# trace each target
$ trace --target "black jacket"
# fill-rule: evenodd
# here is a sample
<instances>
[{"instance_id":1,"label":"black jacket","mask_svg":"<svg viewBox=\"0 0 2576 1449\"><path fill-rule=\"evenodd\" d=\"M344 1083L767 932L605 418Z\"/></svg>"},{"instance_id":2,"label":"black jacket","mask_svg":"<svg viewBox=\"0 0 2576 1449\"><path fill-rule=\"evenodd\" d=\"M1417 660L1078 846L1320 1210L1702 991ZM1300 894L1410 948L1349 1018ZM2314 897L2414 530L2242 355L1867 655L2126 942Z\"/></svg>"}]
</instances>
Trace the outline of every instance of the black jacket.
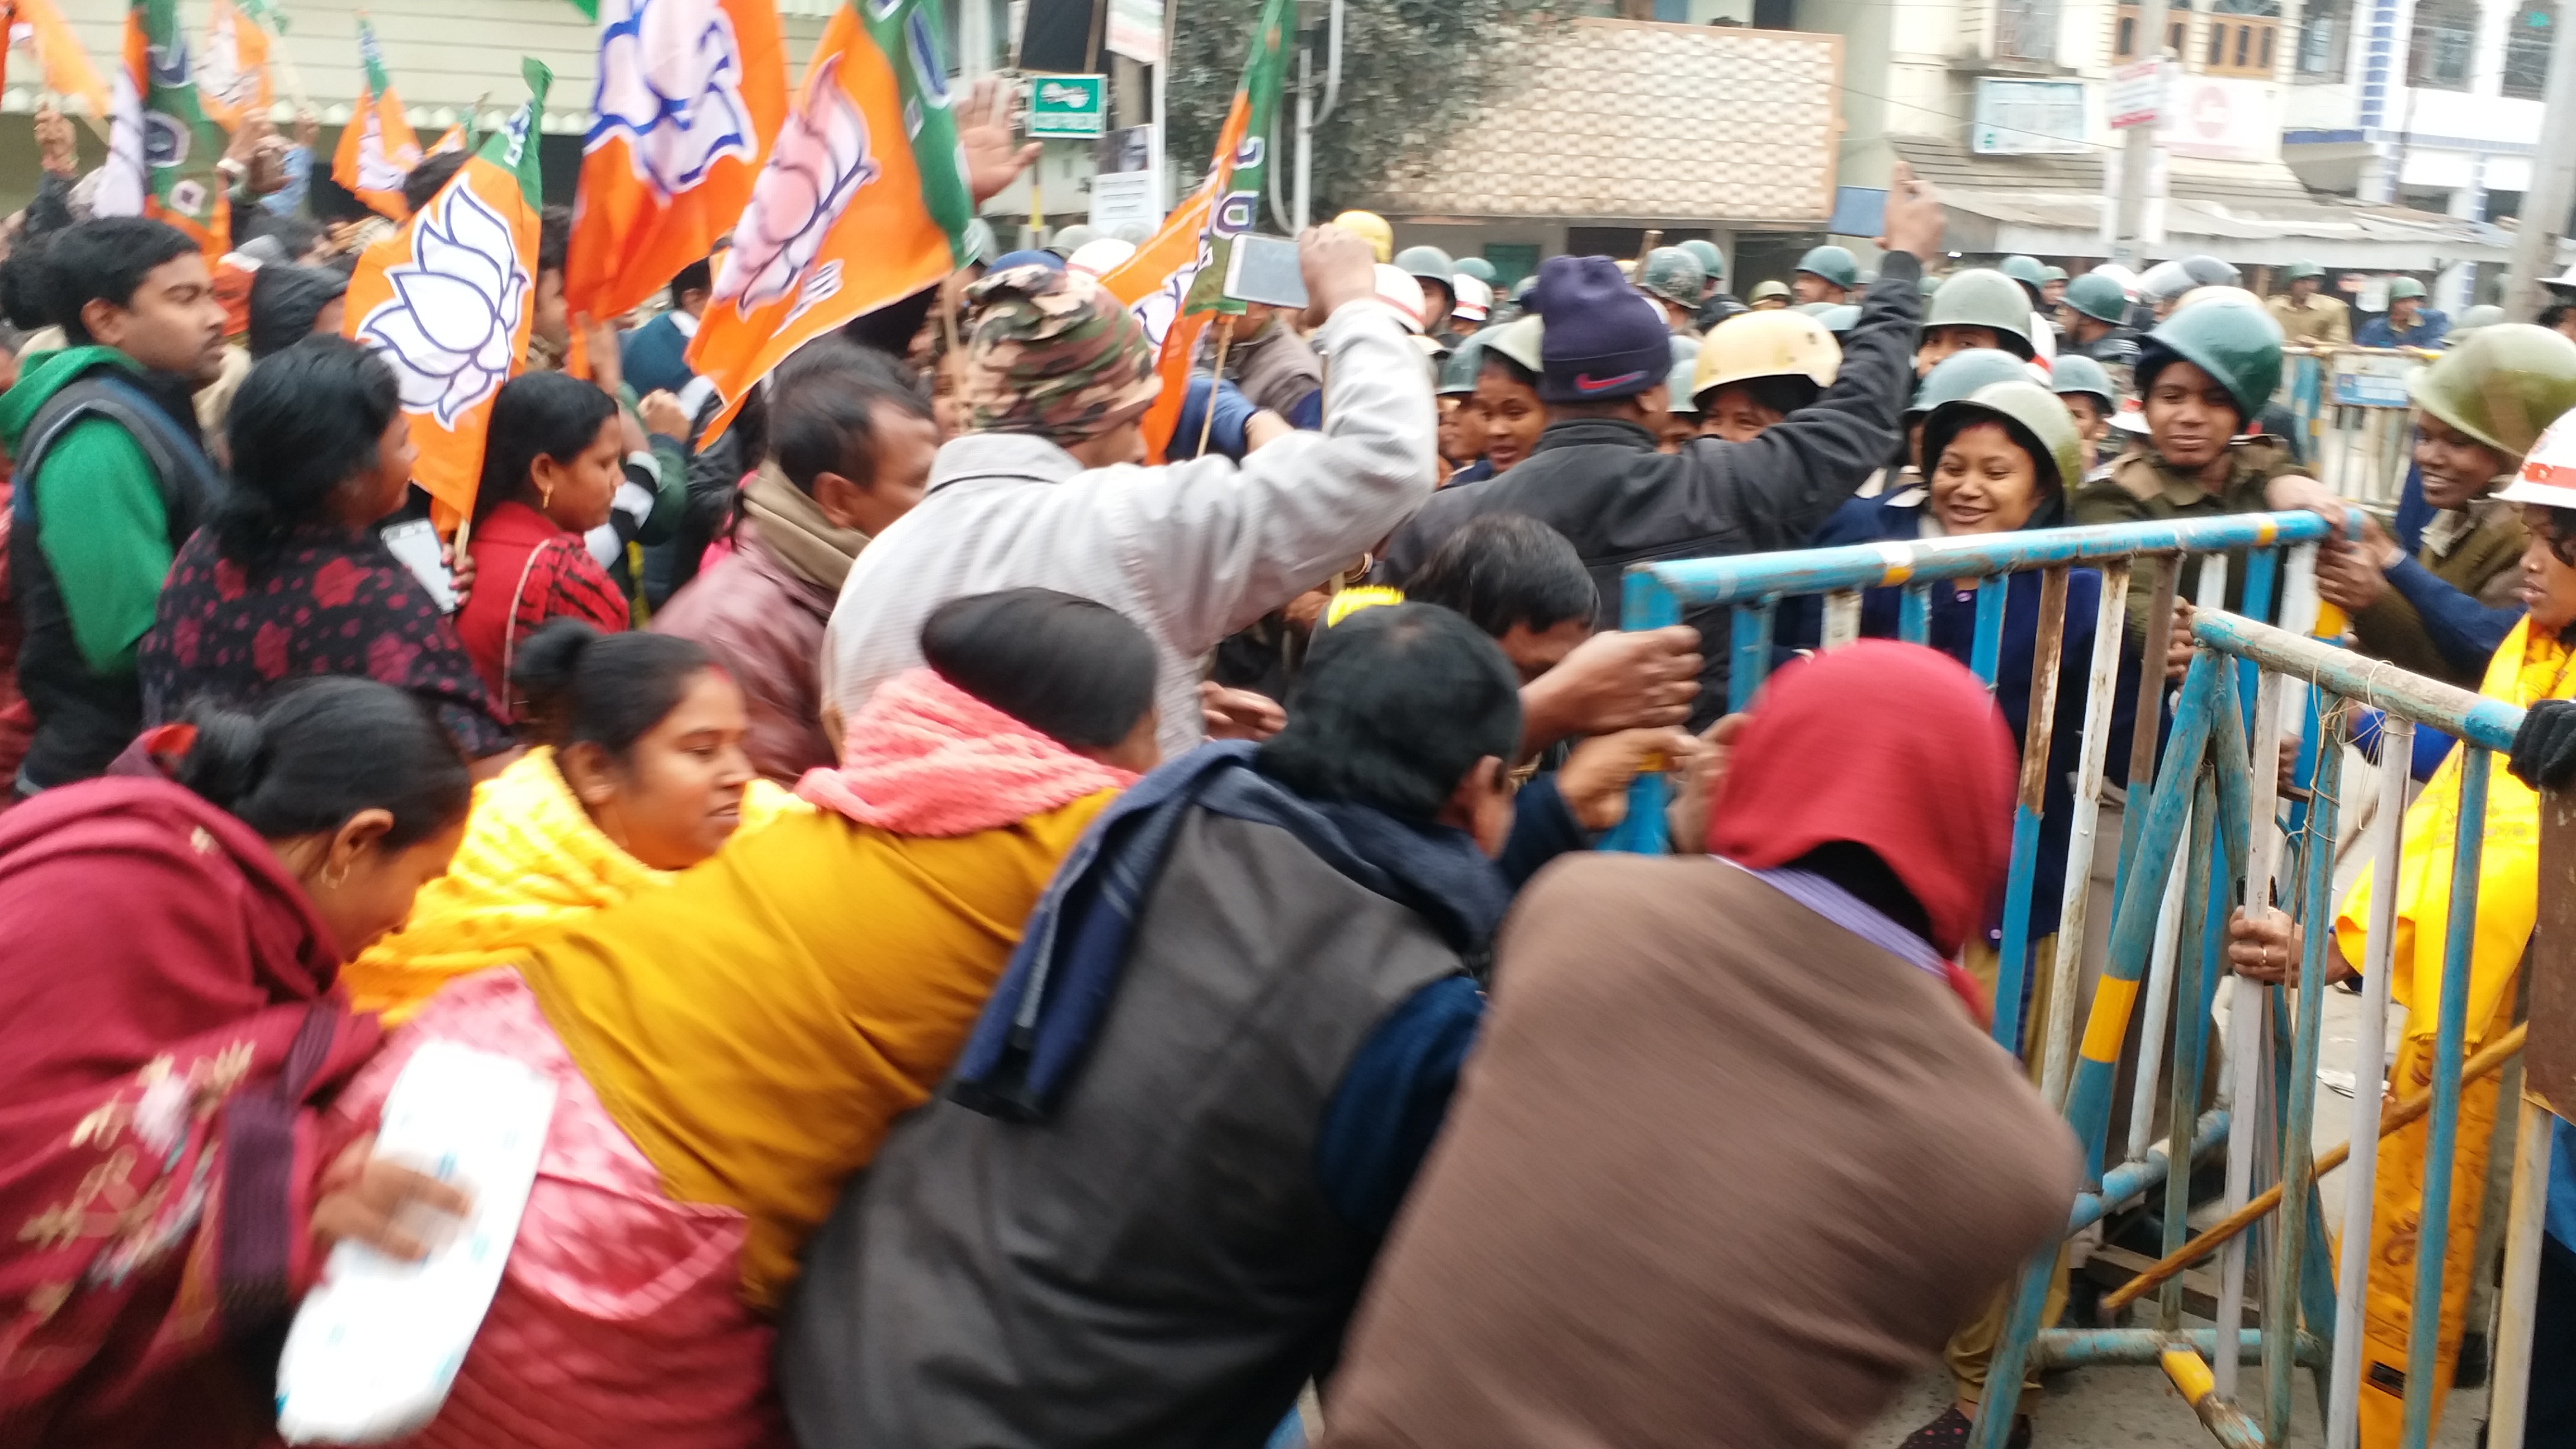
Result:
<instances>
[{"instance_id":1,"label":"black jacket","mask_svg":"<svg viewBox=\"0 0 2576 1449\"><path fill-rule=\"evenodd\" d=\"M1400 587L1456 528L1485 513L1521 513L1549 524L1573 542L1600 590L1598 624L1616 628L1620 617L1621 575L1631 563L1765 552L1801 548L1828 516L1898 449L1900 413L1914 385L1911 363L1920 312L1919 262L1908 253L1889 253L1854 328L1844 337L1840 375L1818 400L1746 443L1698 439L1673 456L1658 453L1654 434L1633 422L1587 419L1550 422L1529 459L1490 480L1443 489L1389 541L1378 575ZM1701 629L1705 665L1692 727L1701 728L1725 711L1728 654L1727 609L1686 610L1684 620Z\"/></svg>"}]
</instances>

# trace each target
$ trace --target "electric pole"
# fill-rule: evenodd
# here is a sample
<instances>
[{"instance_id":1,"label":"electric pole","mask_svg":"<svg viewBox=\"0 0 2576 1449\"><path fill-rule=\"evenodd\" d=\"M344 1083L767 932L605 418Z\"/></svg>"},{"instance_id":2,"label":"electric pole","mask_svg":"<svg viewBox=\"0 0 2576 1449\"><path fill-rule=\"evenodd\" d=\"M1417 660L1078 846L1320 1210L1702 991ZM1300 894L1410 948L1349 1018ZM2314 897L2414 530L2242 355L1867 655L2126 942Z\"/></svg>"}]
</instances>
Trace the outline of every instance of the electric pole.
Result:
<instances>
[{"instance_id":1,"label":"electric pole","mask_svg":"<svg viewBox=\"0 0 2576 1449\"><path fill-rule=\"evenodd\" d=\"M2576 41L2570 40L2567 11L2560 9L2546 78L2541 135L2532 159L2533 175L2521 207L2502 303L2508 320L2527 323L2536 317L2544 300L2541 278L2555 274L2558 245L2567 227L2571 206L2576 206Z\"/></svg>"},{"instance_id":2,"label":"electric pole","mask_svg":"<svg viewBox=\"0 0 2576 1449\"><path fill-rule=\"evenodd\" d=\"M2114 260L2134 271L2142 269L2148 181L2169 89L2163 74L2167 12L2167 0L2142 0L2132 54L2158 67L2155 121L2127 127L2112 251Z\"/></svg>"}]
</instances>

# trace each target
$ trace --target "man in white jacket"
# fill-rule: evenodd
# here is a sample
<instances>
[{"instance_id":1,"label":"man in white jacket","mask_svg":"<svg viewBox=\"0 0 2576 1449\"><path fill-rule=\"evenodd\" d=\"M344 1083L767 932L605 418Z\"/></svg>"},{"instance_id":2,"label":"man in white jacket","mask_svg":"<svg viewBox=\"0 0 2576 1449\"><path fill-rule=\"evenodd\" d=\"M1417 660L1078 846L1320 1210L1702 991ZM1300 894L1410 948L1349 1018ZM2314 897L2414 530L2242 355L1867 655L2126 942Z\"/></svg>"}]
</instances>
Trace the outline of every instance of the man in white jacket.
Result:
<instances>
[{"instance_id":1,"label":"man in white jacket","mask_svg":"<svg viewBox=\"0 0 2576 1449\"><path fill-rule=\"evenodd\" d=\"M822 687L826 710L846 720L886 678L921 663L918 634L928 614L950 598L1032 585L1072 593L1114 607L1146 631L1158 650L1159 741L1167 757L1191 748L1204 736L1198 690L1203 658L1216 644L1369 551L1434 492L1436 404L1420 352L1375 293L1372 251L1366 241L1327 225L1300 237L1301 265L1327 375L1322 430L1290 432L1235 463L1217 456L1146 467L1140 420L1157 393L1153 350L1133 316L1089 278L1031 266L991 274L969 292L960 383L966 431L939 449L923 501L871 543L849 572L826 630Z\"/></svg>"}]
</instances>

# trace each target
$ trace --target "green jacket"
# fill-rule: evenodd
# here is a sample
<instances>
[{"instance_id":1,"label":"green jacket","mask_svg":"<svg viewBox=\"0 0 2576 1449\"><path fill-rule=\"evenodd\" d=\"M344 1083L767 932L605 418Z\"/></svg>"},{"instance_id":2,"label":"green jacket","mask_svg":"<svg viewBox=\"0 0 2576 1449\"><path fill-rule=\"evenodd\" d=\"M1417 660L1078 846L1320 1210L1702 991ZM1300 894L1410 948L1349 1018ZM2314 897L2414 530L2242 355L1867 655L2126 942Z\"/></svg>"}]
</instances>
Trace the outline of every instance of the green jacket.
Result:
<instances>
[{"instance_id":1,"label":"green jacket","mask_svg":"<svg viewBox=\"0 0 2576 1449\"><path fill-rule=\"evenodd\" d=\"M2081 485L2070 500L2071 517L2078 526L2221 516L2235 513L2268 511L2266 488L2272 479L2286 475L2306 475L2284 441L2269 436L2236 439L2229 446L2230 472L2214 493L2194 476L2171 469L2151 450L2117 460L2107 477ZM2128 599L2130 638L2144 639L2155 580L2153 569L2133 570ZM2247 550L2229 551L2227 608L2239 608L2247 563ZM2198 569L2192 566L2178 589L2178 597L2187 603L2195 599Z\"/></svg>"},{"instance_id":2,"label":"green jacket","mask_svg":"<svg viewBox=\"0 0 2576 1449\"><path fill-rule=\"evenodd\" d=\"M143 450L122 426L95 416L74 423L49 449L38 477L19 476L17 488L32 489L40 546L57 579L75 643L90 670L103 677L132 677L137 645L154 620L157 597L174 557L160 482ZM19 382L0 397L0 443L16 456L26 428L48 401L72 381L100 366L120 369L140 386L147 382L144 370L118 350L91 344L24 358Z\"/></svg>"}]
</instances>

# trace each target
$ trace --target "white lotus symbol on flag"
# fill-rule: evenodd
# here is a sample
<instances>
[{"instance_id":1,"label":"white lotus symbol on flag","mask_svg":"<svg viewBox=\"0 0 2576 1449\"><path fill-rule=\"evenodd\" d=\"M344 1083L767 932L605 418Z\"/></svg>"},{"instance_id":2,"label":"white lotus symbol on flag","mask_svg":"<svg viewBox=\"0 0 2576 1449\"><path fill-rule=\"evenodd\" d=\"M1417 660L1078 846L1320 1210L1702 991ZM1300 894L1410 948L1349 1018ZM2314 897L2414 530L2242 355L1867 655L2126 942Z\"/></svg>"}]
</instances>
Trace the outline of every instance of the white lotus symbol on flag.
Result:
<instances>
[{"instance_id":1,"label":"white lotus symbol on flag","mask_svg":"<svg viewBox=\"0 0 2576 1449\"><path fill-rule=\"evenodd\" d=\"M715 291L715 301L733 300L741 316L791 293L854 195L882 173L870 150L870 131L864 115L836 81L842 57L835 53L807 83L810 96L803 110L789 116L756 183Z\"/></svg>"},{"instance_id":2,"label":"white lotus symbol on flag","mask_svg":"<svg viewBox=\"0 0 2576 1449\"><path fill-rule=\"evenodd\" d=\"M201 68L200 89L227 105L237 107L249 105L256 97L258 72L243 68L239 56L239 39L234 15L228 11L216 17L210 32L208 45Z\"/></svg>"},{"instance_id":3,"label":"white lotus symbol on flag","mask_svg":"<svg viewBox=\"0 0 2576 1449\"><path fill-rule=\"evenodd\" d=\"M357 154L357 190L375 192L399 192L410 169L420 160L416 152L405 158L388 158L384 146L381 119L374 100L370 98L362 110L363 124Z\"/></svg>"},{"instance_id":4,"label":"white lotus symbol on flag","mask_svg":"<svg viewBox=\"0 0 2576 1449\"><path fill-rule=\"evenodd\" d=\"M144 110L130 73L120 66L114 73L109 151L93 206L93 215L141 215L148 186Z\"/></svg>"},{"instance_id":5,"label":"white lotus symbol on flag","mask_svg":"<svg viewBox=\"0 0 2576 1449\"><path fill-rule=\"evenodd\" d=\"M453 429L458 418L491 396L510 375L515 335L533 283L520 262L510 226L466 184L451 184L425 212L413 234L414 257L389 268L385 277L396 295L363 318L356 336L378 350L395 369L405 410L432 415L441 427Z\"/></svg>"},{"instance_id":6,"label":"white lotus symbol on flag","mask_svg":"<svg viewBox=\"0 0 2576 1449\"><path fill-rule=\"evenodd\" d=\"M611 0L602 42L593 109L596 117L584 147L593 151L613 136L625 136L635 177L666 196L696 185L717 160L730 155L748 162L755 154L751 123L742 94L739 49L729 14L712 0Z\"/></svg>"}]
</instances>

